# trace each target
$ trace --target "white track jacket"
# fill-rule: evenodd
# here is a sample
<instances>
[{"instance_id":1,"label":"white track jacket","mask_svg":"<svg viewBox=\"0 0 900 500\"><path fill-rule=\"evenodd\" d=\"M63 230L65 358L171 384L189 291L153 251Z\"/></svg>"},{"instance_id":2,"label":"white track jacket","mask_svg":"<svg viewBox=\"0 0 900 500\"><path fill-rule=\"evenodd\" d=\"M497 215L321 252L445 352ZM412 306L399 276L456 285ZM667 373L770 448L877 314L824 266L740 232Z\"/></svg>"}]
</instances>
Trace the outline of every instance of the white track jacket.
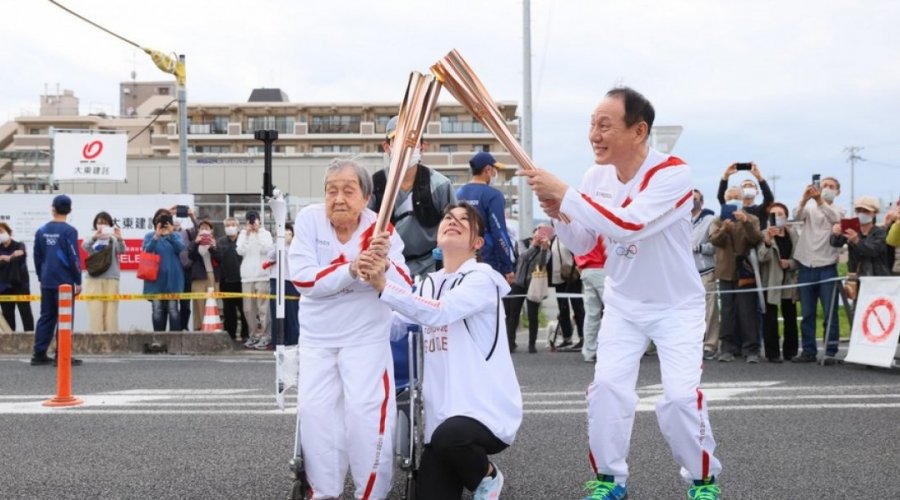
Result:
<instances>
[{"instance_id":1,"label":"white track jacket","mask_svg":"<svg viewBox=\"0 0 900 500\"><path fill-rule=\"evenodd\" d=\"M291 273L290 277L302 297L299 304L299 346L333 348L390 341L391 309L378 299L378 293L368 284L352 277L349 271L350 263L360 255L363 235L374 223L378 214L368 209L363 209L359 226L349 241L344 244L339 242L327 217L324 204L314 204L304 208L297 214L294 226L295 234L288 252L288 267ZM400 288L410 289L412 283L402 255L403 243L398 234L392 233L389 257L392 263L385 277Z\"/></svg>"},{"instance_id":2,"label":"white track jacket","mask_svg":"<svg viewBox=\"0 0 900 500\"><path fill-rule=\"evenodd\" d=\"M559 238L577 255L583 255L596 246L599 238L603 238L607 255L605 267L607 278L603 300L605 305L634 316L653 315L675 307L704 307L704 290L692 256L691 200L693 187L690 168L681 160L651 149L635 177L626 183L620 182L613 165L596 165L586 173L579 191L569 187L562 202L561 211L571 219L571 223L556 222Z\"/></svg>"},{"instance_id":3,"label":"white track jacket","mask_svg":"<svg viewBox=\"0 0 900 500\"><path fill-rule=\"evenodd\" d=\"M523 409L521 393L510 354L505 329L505 315L500 299L511 290L505 279L488 265L471 259L463 264L455 274L442 270L429 274L415 293L395 281L387 284L381 295L381 300L410 321L422 325L425 356L423 388L425 419L425 443L429 442L436 427L452 416L465 416L479 421L504 443L511 444L522 421Z\"/></svg>"}]
</instances>

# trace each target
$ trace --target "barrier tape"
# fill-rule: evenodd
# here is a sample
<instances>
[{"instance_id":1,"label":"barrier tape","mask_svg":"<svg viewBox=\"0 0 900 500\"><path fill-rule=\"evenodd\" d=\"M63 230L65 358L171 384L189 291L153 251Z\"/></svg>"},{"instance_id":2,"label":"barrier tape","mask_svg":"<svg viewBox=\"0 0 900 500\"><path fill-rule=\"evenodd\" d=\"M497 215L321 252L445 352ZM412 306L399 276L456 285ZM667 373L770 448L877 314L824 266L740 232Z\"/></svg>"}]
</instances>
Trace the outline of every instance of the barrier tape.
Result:
<instances>
[{"instance_id":1,"label":"barrier tape","mask_svg":"<svg viewBox=\"0 0 900 500\"><path fill-rule=\"evenodd\" d=\"M158 300L201 300L210 297L217 299L250 298L259 298L276 299L276 294L260 294L232 292L214 292L210 294L206 292L184 292L182 293L144 294L80 294L76 296L76 300L81 301L128 301L145 300L149 301ZM0 302L32 302L41 300L41 295L0 295ZM285 300L299 300L299 297L285 296Z\"/></svg>"}]
</instances>

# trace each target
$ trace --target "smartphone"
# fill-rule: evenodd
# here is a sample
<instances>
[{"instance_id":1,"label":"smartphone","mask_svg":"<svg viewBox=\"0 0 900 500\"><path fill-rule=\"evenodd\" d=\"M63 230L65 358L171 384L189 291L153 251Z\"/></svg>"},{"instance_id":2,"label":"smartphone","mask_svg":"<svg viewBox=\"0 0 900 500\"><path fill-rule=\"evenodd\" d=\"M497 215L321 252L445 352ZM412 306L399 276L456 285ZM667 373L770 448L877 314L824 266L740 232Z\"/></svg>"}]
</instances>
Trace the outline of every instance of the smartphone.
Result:
<instances>
[{"instance_id":1,"label":"smartphone","mask_svg":"<svg viewBox=\"0 0 900 500\"><path fill-rule=\"evenodd\" d=\"M176 208L176 217L183 218L188 217L188 206L184 205L177 205Z\"/></svg>"},{"instance_id":2,"label":"smartphone","mask_svg":"<svg viewBox=\"0 0 900 500\"><path fill-rule=\"evenodd\" d=\"M171 215L162 215L158 218L157 223L162 225L163 226L173 225L174 221Z\"/></svg>"},{"instance_id":3,"label":"smartphone","mask_svg":"<svg viewBox=\"0 0 900 500\"><path fill-rule=\"evenodd\" d=\"M821 177L820 174L813 174L812 177L812 185L817 189L815 190L821 191L821 186L820 181Z\"/></svg>"},{"instance_id":4,"label":"smartphone","mask_svg":"<svg viewBox=\"0 0 900 500\"><path fill-rule=\"evenodd\" d=\"M769 227L776 227L776 217L774 213L770 213L769 216L769 221L768 223Z\"/></svg>"},{"instance_id":5,"label":"smartphone","mask_svg":"<svg viewBox=\"0 0 900 500\"><path fill-rule=\"evenodd\" d=\"M849 218L841 219L840 226L841 224L841 231L843 232L849 229L851 229L858 233L862 232L861 231L860 222L858 216L853 218Z\"/></svg>"},{"instance_id":6,"label":"smartphone","mask_svg":"<svg viewBox=\"0 0 900 500\"><path fill-rule=\"evenodd\" d=\"M752 163L748 162L744 162L746 163L736 163L736 170L741 171L748 171L752 169Z\"/></svg>"},{"instance_id":7,"label":"smartphone","mask_svg":"<svg viewBox=\"0 0 900 500\"><path fill-rule=\"evenodd\" d=\"M734 214L739 208L733 205L727 204L722 206L720 218L722 221L729 220L736 221Z\"/></svg>"}]
</instances>

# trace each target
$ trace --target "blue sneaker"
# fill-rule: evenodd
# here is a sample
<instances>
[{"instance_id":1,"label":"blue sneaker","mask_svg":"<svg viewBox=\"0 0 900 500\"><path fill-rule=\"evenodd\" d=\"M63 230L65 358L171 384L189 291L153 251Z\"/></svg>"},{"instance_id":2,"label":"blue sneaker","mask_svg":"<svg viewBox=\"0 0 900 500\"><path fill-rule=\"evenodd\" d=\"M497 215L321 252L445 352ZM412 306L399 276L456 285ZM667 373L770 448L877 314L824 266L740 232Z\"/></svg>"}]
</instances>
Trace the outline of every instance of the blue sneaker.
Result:
<instances>
[{"instance_id":1,"label":"blue sneaker","mask_svg":"<svg viewBox=\"0 0 900 500\"><path fill-rule=\"evenodd\" d=\"M474 500L498 500L505 478L497 466L492 464L495 472L495 477L487 476L482 480L476 489L474 495Z\"/></svg>"},{"instance_id":2,"label":"blue sneaker","mask_svg":"<svg viewBox=\"0 0 900 500\"><path fill-rule=\"evenodd\" d=\"M627 489L625 485L615 483L614 476L606 475L598 475L596 480L586 481L584 489L590 492L583 500L623 500L627 499Z\"/></svg>"},{"instance_id":3,"label":"blue sneaker","mask_svg":"<svg viewBox=\"0 0 900 500\"><path fill-rule=\"evenodd\" d=\"M693 481L693 486L688 491L687 496L689 500L719 500L720 496L720 489L715 480L715 477L711 477L705 480L697 480Z\"/></svg>"}]
</instances>

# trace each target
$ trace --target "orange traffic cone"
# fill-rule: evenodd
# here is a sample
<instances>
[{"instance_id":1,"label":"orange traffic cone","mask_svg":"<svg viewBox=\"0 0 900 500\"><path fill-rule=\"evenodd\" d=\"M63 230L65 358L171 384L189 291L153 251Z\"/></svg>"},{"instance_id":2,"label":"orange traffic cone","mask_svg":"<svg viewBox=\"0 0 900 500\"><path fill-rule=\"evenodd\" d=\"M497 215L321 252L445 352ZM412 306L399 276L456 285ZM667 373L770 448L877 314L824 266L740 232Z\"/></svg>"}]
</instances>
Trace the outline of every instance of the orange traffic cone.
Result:
<instances>
[{"instance_id":1,"label":"orange traffic cone","mask_svg":"<svg viewBox=\"0 0 900 500\"><path fill-rule=\"evenodd\" d=\"M223 330L223 325L220 318L216 300L213 298L214 288L210 287L208 290L208 296L205 305L205 310L202 324L201 331L206 332L215 332Z\"/></svg>"}]
</instances>

